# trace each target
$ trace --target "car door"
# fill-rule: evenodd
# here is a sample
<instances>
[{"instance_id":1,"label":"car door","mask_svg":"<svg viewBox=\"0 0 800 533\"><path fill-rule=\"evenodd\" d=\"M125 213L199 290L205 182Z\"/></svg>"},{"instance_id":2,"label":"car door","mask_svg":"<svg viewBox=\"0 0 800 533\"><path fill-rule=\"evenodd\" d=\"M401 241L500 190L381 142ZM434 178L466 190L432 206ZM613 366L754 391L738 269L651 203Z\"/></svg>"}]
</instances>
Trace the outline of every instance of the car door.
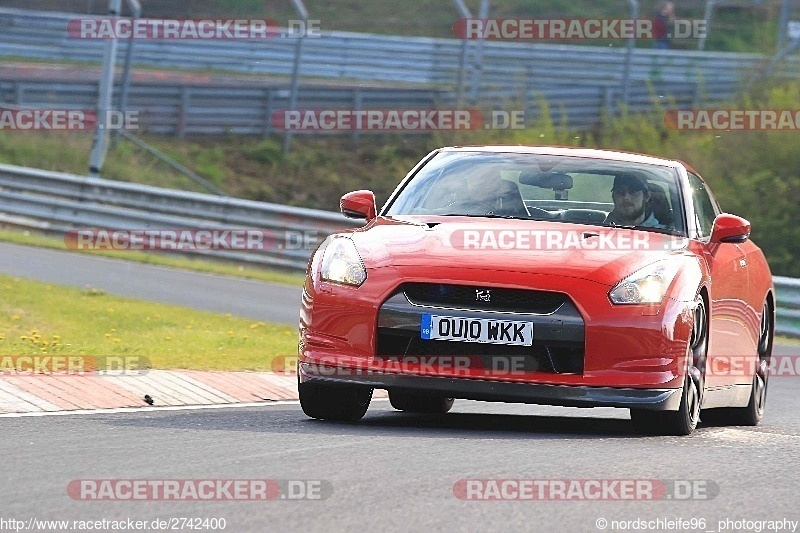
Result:
<instances>
[{"instance_id":1,"label":"car door","mask_svg":"<svg viewBox=\"0 0 800 533\"><path fill-rule=\"evenodd\" d=\"M746 256L740 245L733 243L720 243L712 244L708 242L713 228L714 220L721 210L701 179L690 173L689 180L694 211L694 228L697 238L705 242L704 253L711 277L709 315L710 319L708 356L706 367L706 386L710 388L731 385L742 382L747 355L753 351L745 320L747 310L748 274Z\"/></svg>"}]
</instances>

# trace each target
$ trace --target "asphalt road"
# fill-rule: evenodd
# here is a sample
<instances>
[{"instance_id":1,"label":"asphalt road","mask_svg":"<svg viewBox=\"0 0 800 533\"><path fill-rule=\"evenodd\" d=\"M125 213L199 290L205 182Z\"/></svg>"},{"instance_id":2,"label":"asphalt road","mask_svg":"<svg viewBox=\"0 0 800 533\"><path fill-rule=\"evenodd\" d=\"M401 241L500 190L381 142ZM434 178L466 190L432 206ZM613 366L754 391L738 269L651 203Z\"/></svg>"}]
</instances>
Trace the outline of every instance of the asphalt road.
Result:
<instances>
[{"instance_id":1,"label":"asphalt road","mask_svg":"<svg viewBox=\"0 0 800 533\"><path fill-rule=\"evenodd\" d=\"M0 530L13 529L32 520L69 520L67 530L78 530L74 521L147 521L147 530L189 529L184 521L153 529L152 520L225 518L226 531L416 531L528 531L593 532L602 518L607 531L770 531L760 520L800 520L797 491L800 481L800 381L797 376L771 378L766 418L758 428L699 427L691 437L643 437L633 434L626 410L563 408L459 401L448 415L409 415L394 411L385 400L376 400L358 425L323 422L307 419L295 403L220 409L0 418L0 456L3 460L0 488ZM40 249L0 244L0 272L61 284L102 287L108 292L273 320L280 316L293 323L298 301L297 289ZM321 488L324 499L277 498L270 501L85 501L67 490L85 480L282 480L282 495L291 496L286 485ZM670 487L677 479L695 486L686 499L635 500L465 501L455 495L464 480L624 480L660 480ZM616 522L636 520L686 520L677 524L650 522L648 530ZM780 354L799 354L800 346L778 346ZM109 522L94 525L94 529L112 530Z\"/></svg>"},{"instance_id":2,"label":"asphalt road","mask_svg":"<svg viewBox=\"0 0 800 533\"><path fill-rule=\"evenodd\" d=\"M220 313L228 313L257 320L297 325L298 321L301 289L284 285L161 267L76 253L5 243L0 243L0 273L61 285L99 288L111 294L183 306Z\"/></svg>"},{"instance_id":3,"label":"asphalt road","mask_svg":"<svg viewBox=\"0 0 800 533\"><path fill-rule=\"evenodd\" d=\"M459 401L448 415L410 415L393 411L386 401L374 401L364 420L354 425L307 420L297 404L195 411L164 411L129 414L77 415L28 418L0 418L3 464L0 519L145 520L194 517L227 519L227 531L530 531L593 532L599 518L609 521L607 531L635 531L612 527L612 520L695 519L696 528L655 528L659 531L720 531L718 520L800 520L797 491L800 481L800 420L797 415L800 384L796 378L773 378L769 392L768 410L762 425L754 428L701 427L690 437L641 437L633 434L626 411L608 408L590 410ZM123 479L252 479L317 481L326 500L214 501L210 502L88 501L71 499L66 490L72 480ZM696 492L690 500L620 501L463 501L454 496L454 484L465 479L701 480L707 493ZM726 530L749 531L730 524Z\"/></svg>"}]
</instances>

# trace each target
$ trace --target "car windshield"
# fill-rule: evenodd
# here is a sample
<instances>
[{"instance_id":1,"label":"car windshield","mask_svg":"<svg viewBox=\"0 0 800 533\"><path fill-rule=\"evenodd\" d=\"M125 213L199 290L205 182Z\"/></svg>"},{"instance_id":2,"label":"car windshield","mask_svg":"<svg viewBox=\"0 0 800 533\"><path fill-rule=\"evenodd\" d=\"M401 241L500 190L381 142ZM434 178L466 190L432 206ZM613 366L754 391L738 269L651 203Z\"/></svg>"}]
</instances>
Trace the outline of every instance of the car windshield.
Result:
<instances>
[{"instance_id":1,"label":"car windshield","mask_svg":"<svg viewBox=\"0 0 800 533\"><path fill-rule=\"evenodd\" d=\"M672 167L579 157L530 154L481 152L445 152L436 155L406 184L388 207L385 215L427 215L530 219L607 226L632 227L686 236L677 172Z\"/></svg>"}]
</instances>

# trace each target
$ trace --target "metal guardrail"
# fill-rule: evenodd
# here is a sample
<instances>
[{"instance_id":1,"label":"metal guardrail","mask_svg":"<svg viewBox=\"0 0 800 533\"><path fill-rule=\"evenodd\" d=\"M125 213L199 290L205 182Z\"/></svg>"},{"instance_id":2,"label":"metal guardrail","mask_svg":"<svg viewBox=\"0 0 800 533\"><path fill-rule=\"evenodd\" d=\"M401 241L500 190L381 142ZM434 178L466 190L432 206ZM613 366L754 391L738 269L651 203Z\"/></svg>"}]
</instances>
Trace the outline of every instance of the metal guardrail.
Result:
<instances>
[{"instance_id":1,"label":"metal guardrail","mask_svg":"<svg viewBox=\"0 0 800 533\"><path fill-rule=\"evenodd\" d=\"M333 231L359 226L357 222L345 218L338 213L180 191L8 165L0 164L0 213L12 216L17 224L25 223L46 230L65 233L76 227L114 229L236 229L253 228L278 232L295 231L318 235L317 242ZM800 338L800 279L775 276L774 281L777 294L777 333ZM279 248L266 251L230 251L196 252L225 258L287 268L305 269L312 249L304 247L299 249Z\"/></svg>"},{"instance_id":2,"label":"metal guardrail","mask_svg":"<svg viewBox=\"0 0 800 533\"><path fill-rule=\"evenodd\" d=\"M585 127L598 123L603 112L621 100L626 50L622 47L581 46L540 43L482 42L479 62L474 45L467 48L465 80L477 80L477 87L469 87L470 101L465 105L508 106L510 100L521 102L535 116L537 95L544 97L558 115L563 108L569 127ZM341 32L323 32L322 37L305 39L301 75L308 78L400 83L399 92L408 92L415 83L444 90L438 104L449 106L457 103L462 41L455 39L405 37ZM633 111L653 108L653 99L667 105L693 105L730 98L747 78L758 78L769 66L771 58L757 54L641 49L633 50L630 67L630 107ZM137 41L132 54L133 65L169 69L175 68L240 72L270 76L291 75L296 39L278 38L265 41ZM66 30L67 20L80 15L0 8L0 55L84 62L101 62L104 42L69 38ZM787 57L776 66L774 76L800 77L800 57ZM250 104L256 104L256 116L260 117L266 97L251 95ZM263 127L264 123L241 130L251 132ZM120 53L126 53L127 42L120 41ZM206 116L209 123L220 115Z\"/></svg>"},{"instance_id":3,"label":"metal guardrail","mask_svg":"<svg viewBox=\"0 0 800 533\"><path fill-rule=\"evenodd\" d=\"M277 85L264 87L215 83L193 84L174 82L138 82L129 88L127 109L137 111L138 125L141 131L157 134L184 136L241 134L266 136L274 130L270 118L275 111L289 108L290 91L284 86ZM434 109L439 99L439 90L417 88L400 89L361 87L324 87L306 86L299 89L298 101L300 108L335 108L374 109L389 108ZM51 107L81 109L94 109L97 99L97 82L4 79L0 73L0 104L37 108Z\"/></svg>"},{"instance_id":4,"label":"metal guardrail","mask_svg":"<svg viewBox=\"0 0 800 533\"><path fill-rule=\"evenodd\" d=\"M287 230L301 232L315 244L332 232L360 225L338 213L180 191L8 165L0 165L0 212L16 217L15 223L23 223L26 218L31 225L44 230L63 233L75 228L132 229L255 229L273 231L280 235ZM216 250L212 252L198 251L194 253L292 269L305 269L313 248L307 246L289 247L276 247L270 250L248 251Z\"/></svg>"},{"instance_id":5,"label":"metal guardrail","mask_svg":"<svg viewBox=\"0 0 800 533\"><path fill-rule=\"evenodd\" d=\"M800 338L800 279L776 276L772 278L775 286L777 304L776 308L777 316L776 332L787 336Z\"/></svg>"},{"instance_id":6,"label":"metal guardrail","mask_svg":"<svg viewBox=\"0 0 800 533\"><path fill-rule=\"evenodd\" d=\"M284 86L264 87L239 87L215 83L191 85L174 82L138 82L129 89L127 109L136 110L140 130L157 134L184 136L240 134L265 136L274 131L270 118L275 111L289 108L289 90ZM599 122L602 113L611 111L619 89L612 86L553 86L533 88L497 89L493 97L505 106L525 109L526 123L530 124L540 116L540 105L544 100L550 105L553 121L559 126L563 116L571 128L587 128ZM414 88L398 89L354 87L322 87L306 86L299 89L298 104L303 109L432 109L455 106L452 95L445 90ZM59 81L4 79L0 73L0 104L35 108L58 107L63 108L92 109L96 103L97 84L85 81ZM634 112L652 109L654 94L663 94L667 89L659 84L646 85L639 83L632 86L629 108ZM672 83L669 90L683 94L673 97L673 105L690 107L700 100L699 85ZM323 131L299 131L298 133L327 133Z\"/></svg>"}]
</instances>

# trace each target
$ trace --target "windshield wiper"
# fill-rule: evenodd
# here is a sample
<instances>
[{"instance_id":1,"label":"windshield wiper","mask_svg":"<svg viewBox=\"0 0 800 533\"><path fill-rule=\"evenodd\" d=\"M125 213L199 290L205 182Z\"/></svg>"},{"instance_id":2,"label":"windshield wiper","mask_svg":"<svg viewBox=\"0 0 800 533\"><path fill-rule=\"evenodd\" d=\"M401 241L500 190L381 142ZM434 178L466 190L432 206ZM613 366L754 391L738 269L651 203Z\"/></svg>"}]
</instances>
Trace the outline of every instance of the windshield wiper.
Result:
<instances>
[{"instance_id":1,"label":"windshield wiper","mask_svg":"<svg viewBox=\"0 0 800 533\"><path fill-rule=\"evenodd\" d=\"M676 229L670 228L664 228L630 225L623 225L613 223L601 225L601 226L616 229L633 229L658 233L682 238L686 238L686 236Z\"/></svg>"},{"instance_id":2,"label":"windshield wiper","mask_svg":"<svg viewBox=\"0 0 800 533\"><path fill-rule=\"evenodd\" d=\"M464 214L454 213L440 214L436 216L456 216L471 217L490 218L503 219L526 220L534 220L527 217L514 216L508 215L503 215L495 214L490 212L485 214Z\"/></svg>"}]
</instances>

